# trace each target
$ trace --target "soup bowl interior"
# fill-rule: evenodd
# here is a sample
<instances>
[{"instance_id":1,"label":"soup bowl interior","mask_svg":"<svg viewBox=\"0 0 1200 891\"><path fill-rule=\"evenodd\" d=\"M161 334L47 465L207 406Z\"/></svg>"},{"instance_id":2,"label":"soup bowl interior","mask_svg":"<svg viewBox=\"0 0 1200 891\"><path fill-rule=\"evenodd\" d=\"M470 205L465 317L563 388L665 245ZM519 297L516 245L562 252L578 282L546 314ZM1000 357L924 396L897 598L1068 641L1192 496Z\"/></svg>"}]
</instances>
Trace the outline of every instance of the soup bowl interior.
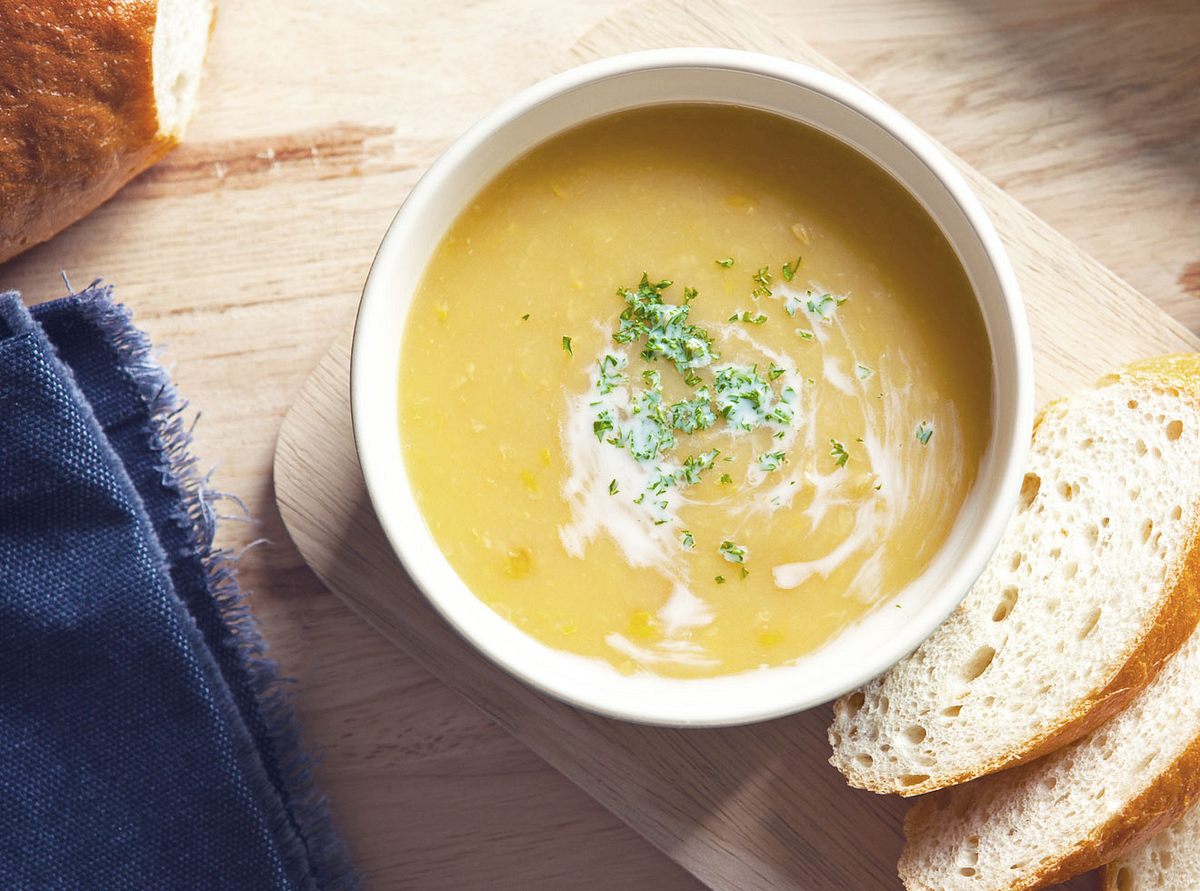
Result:
<instances>
[{"instance_id":1,"label":"soup bowl interior","mask_svg":"<svg viewBox=\"0 0 1200 891\"><path fill-rule=\"evenodd\" d=\"M1032 411L1031 353L1023 308L1010 267L988 218L962 179L936 147L900 115L865 92L812 68L770 57L732 51L688 49L637 53L586 65L540 83L504 105L453 143L414 189L389 227L368 277L358 315L352 352L351 399L356 446L370 498L386 535L411 577L443 616L477 648L509 672L545 692L579 706L621 719L680 726L746 723L792 713L829 700L869 680L914 649L954 609L988 561L1014 508L1029 442ZM419 511L404 465L397 388L406 317L425 268L445 232L475 195L509 164L544 140L597 117L635 108L680 102L729 104L767 111L824 131L859 151L897 180L929 213L957 254L978 301L991 347L992 433L975 483L946 541L922 574L895 599L877 607L817 650L788 665L721 677L679 680L642 673L625 676L606 663L547 647L498 615L471 592L439 550Z\"/></svg>"}]
</instances>

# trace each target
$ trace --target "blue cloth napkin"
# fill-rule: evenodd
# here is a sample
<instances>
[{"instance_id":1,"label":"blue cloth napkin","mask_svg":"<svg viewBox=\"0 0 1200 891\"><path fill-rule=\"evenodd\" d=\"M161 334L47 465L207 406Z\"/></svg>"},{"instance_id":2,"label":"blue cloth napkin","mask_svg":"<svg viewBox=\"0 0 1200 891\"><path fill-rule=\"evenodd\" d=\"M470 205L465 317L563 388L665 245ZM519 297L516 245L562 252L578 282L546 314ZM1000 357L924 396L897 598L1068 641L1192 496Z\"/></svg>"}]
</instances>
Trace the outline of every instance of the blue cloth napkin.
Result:
<instances>
[{"instance_id":1,"label":"blue cloth napkin","mask_svg":"<svg viewBox=\"0 0 1200 891\"><path fill-rule=\"evenodd\" d=\"M311 784L291 712L234 580L231 558L214 548L213 498L195 469L177 395L124 308L113 303L107 287L95 285L80 293L26 311L15 293L0 294L0 889L332 889L358 886L322 800Z\"/></svg>"}]
</instances>

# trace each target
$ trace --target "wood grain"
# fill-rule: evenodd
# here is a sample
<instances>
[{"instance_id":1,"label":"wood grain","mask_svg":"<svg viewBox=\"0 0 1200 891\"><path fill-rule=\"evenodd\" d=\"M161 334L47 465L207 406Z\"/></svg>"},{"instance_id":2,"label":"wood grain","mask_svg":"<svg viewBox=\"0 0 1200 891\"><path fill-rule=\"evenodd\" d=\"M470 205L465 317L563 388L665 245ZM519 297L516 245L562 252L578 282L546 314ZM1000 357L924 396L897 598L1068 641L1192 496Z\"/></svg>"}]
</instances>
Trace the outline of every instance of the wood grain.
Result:
<instances>
[{"instance_id":1,"label":"wood grain","mask_svg":"<svg viewBox=\"0 0 1200 891\"><path fill-rule=\"evenodd\" d=\"M495 669L444 625L397 564L370 510L354 456L348 415L348 339L343 337L319 366L282 426L276 465L276 491L283 518L304 556L327 584L363 616L708 885L720 888L894 888L902 803L850 790L827 764L827 708L749 728L679 731L633 726L587 714L546 699ZM1141 356L1196 347L1200 340L989 182L959 162L1001 229L1025 293L1034 335L1039 399L1046 399L1090 382L1111 367ZM832 65L799 41L782 37L756 16L728 5L695 2L642 7L588 33L575 48L580 61L635 48L692 43L761 49L831 69Z\"/></svg>"},{"instance_id":2,"label":"wood grain","mask_svg":"<svg viewBox=\"0 0 1200 891\"><path fill-rule=\"evenodd\" d=\"M202 460L216 464L214 483L245 498L254 522L225 523L221 539L235 549L265 537L242 561L244 582L283 672L296 679L295 698L309 739L325 752L318 775L370 888L694 888L698 883L353 614L307 571L282 527L271 491L271 461L279 422L336 331L348 323L375 246L400 200L440 148L498 101L558 66L585 32L628 0L457 0L450 2L343 0L333 9L325 0L222 0L198 114L184 147L93 215L27 255L0 267L0 285L21 288L32 301L60 294L59 269L78 281L105 274L160 345L183 390L202 411L195 447ZM1194 329L1200 327L1200 88L1200 7L1194 0L1015 2L1011 0L748 0L786 41L796 34L848 70L1034 211ZM635 35L641 24L626 16L625 31Z\"/></svg>"}]
</instances>

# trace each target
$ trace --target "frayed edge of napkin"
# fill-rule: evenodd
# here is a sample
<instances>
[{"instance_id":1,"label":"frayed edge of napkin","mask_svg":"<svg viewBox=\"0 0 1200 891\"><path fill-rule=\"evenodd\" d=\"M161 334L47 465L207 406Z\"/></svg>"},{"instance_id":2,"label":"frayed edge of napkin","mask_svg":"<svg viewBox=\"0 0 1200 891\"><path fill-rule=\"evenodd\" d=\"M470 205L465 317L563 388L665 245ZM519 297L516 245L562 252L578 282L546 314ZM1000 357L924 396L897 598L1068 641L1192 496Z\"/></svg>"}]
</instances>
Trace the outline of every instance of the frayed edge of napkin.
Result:
<instances>
[{"instance_id":1,"label":"frayed edge of napkin","mask_svg":"<svg viewBox=\"0 0 1200 891\"><path fill-rule=\"evenodd\" d=\"M221 500L241 500L209 488L211 474L202 473L191 450L193 425L184 418L189 405L181 399L167 371L159 364L149 338L133 324L131 310L112 300L112 287L98 280L72 295L112 346L149 415L151 447L160 457L164 485L176 491L183 508L173 520L189 534L191 557L198 559L206 573L209 591L230 634L226 645L234 647L253 690L260 717L267 729L282 788L268 780L268 792L283 798L286 812L277 816L289 824L270 827L282 839L298 839L304 850L283 850L323 889L356 889L362 887L344 843L334 828L327 798L317 789L312 773L318 760L304 747L301 730L285 686L292 681L279 675L278 664L267 655L267 645L237 579L237 554L215 545L219 517L214 505Z\"/></svg>"}]
</instances>

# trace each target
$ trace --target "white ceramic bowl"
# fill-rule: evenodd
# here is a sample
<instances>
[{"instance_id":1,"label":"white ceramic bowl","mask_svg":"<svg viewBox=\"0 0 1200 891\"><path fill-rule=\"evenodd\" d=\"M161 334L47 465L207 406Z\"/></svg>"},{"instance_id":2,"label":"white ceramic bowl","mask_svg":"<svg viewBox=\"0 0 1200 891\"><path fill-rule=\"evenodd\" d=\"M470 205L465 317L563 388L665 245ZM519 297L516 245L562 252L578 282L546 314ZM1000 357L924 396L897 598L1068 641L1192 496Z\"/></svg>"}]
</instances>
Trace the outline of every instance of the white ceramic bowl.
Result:
<instances>
[{"instance_id":1,"label":"white ceramic bowl","mask_svg":"<svg viewBox=\"0 0 1200 891\"><path fill-rule=\"evenodd\" d=\"M825 702L877 675L918 646L956 606L989 560L1015 504L1031 433L1032 358L1024 310L1011 269L993 226L963 179L927 137L894 110L862 90L810 67L763 55L715 49L677 49L635 53L585 65L539 83L504 104L458 139L432 166L401 207L384 238L365 285L354 336L351 383L353 423L359 457L374 509L399 558L428 599L456 629L502 668L547 693L587 709L628 720L671 725L728 725L776 717ZM816 652L790 665L712 679L678 680L645 675L623 676L608 664L549 648L502 619L473 595L440 552L415 502L402 457L396 390L406 315L423 271L445 231L476 193L513 160L553 135L591 119L629 108L680 102L724 103L757 108L797 120L833 135L870 158L907 188L934 218L959 255L979 301L993 353L993 435L976 484L944 546L924 573L901 596L902 609L878 608Z\"/></svg>"}]
</instances>

